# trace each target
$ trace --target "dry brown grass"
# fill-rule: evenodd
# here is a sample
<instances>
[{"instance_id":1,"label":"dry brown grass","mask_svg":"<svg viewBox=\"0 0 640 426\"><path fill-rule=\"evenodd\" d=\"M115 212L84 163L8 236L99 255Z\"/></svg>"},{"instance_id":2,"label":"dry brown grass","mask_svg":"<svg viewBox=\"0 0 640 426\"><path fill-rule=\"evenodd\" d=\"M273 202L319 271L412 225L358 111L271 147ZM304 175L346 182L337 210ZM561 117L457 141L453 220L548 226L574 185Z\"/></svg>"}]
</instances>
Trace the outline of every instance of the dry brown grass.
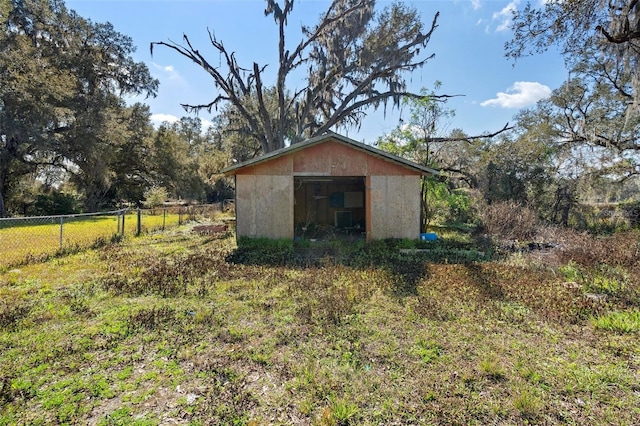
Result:
<instances>
[{"instance_id":1,"label":"dry brown grass","mask_svg":"<svg viewBox=\"0 0 640 426\"><path fill-rule=\"evenodd\" d=\"M541 227L541 223L534 211L525 205L512 201L500 201L489 204L484 203L479 207L478 213L485 232L490 235L498 241L511 240L531 240L539 231Z\"/></svg>"}]
</instances>

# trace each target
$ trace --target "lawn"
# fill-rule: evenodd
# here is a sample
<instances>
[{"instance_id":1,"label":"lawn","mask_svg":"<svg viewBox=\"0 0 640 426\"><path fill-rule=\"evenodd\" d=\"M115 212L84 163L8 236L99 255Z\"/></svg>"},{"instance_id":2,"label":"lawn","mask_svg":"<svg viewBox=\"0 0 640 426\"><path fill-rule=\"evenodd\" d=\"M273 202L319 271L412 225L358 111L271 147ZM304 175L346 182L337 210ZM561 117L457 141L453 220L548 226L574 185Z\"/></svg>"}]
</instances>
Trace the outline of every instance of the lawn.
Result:
<instances>
[{"instance_id":1,"label":"lawn","mask_svg":"<svg viewBox=\"0 0 640 426\"><path fill-rule=\"evenodd\" d=\"M230 425L529 424L636 424L640 414L640 276L637 263L638 233L584 241L588 236L553 251L492 254L473 249L465 236L439 242L427 251L398 253L409 241L389 241L347 248L332 243L324 247L295 247L286 242L247 244L238 248L232 236L204 237L181 227L165 233L146 235L0 273L0 424L226 424Z\"/></svg>"},{"instance_id":2,"label":"lawn","mask_svg":"<svg viewBox=\"0 0 640 426\"><path fill-rule=\"evenodd\" d=\"M43 259L61 252L70 251L88 247L95 244L101 244L114 238L117 234L122 232L116 214L105 216L93 216L73 218L65 218L62 226L59 217L53 217L44 218L33 217L26 221L5 222L0 224L0 269L32 260ZM141 232L177 226L179 222L179 214L150 214L146 211L141 216ZM134 210L125 216L124 227L125 236L137 233L137 216Z\"/></svg>"}]
</instances>

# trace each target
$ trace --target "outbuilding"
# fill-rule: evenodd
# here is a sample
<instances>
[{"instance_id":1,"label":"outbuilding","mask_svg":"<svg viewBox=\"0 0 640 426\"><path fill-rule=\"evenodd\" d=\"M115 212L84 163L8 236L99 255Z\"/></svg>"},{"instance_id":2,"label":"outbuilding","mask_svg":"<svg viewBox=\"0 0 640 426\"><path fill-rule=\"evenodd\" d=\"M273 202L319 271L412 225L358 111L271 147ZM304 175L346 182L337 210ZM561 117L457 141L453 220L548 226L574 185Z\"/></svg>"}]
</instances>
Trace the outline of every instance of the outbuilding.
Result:
<instances>
[{"instance_id":1,"label":"outbuilding","mask_svg":"<svg viewBox=\"0 0 640 426\"><path fill-rule=\"evenodd\" d=\"M236 198L235 202L236 220L236 233L238 237L297 238L319 238L332 235L346 235L368 239L403 238L418 239L420 232L420 214L421 210L420 177L426 174L440 174L435 170L415 163L335 133L330 132L224 169L223 174L235 176Z\"/></svg>"}]
</instances>

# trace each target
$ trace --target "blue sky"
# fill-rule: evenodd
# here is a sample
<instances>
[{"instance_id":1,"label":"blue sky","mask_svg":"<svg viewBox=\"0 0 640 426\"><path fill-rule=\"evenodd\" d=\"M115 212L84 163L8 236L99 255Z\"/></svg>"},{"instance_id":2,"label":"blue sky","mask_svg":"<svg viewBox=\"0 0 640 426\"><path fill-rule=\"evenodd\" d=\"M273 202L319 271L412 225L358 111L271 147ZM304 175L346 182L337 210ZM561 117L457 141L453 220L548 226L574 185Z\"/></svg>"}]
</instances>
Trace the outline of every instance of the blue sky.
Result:
<instances>
[{"instance_id":1,"label":"blue sky","mask_svg":"<svg viewBox=\"0 0 640 426\"><path fill-rule=\"evenodd\" d=\"M438 93L462 95L449 101L449 106L457 112L448 124L448 129L459 128L472 135L499 130L522 108L533 105L563 83L567 76L562 58L555 52L522 59L514 63L504 56L504 45L512 36L509 26L512 8L524 7L525 0L424 0L404 2L416 6L426 26L430 24L436 12L440 12L438 26L424 54L436 55L422 68L407 77L412 90L418 91L423 87L431 89L436 81L443 83ZM199 104L211 102L216 93L210 76L187 59L167 48L156 47L152 57L149 50L150 41L180 41L186 33L194 45L214 64L218 56L209 45L207 28L231 51L235 51L239 64L249 67L255 62L272 65L266 68L274 73L277 62L277 28L272 19L264 16L264 0L66 0L67 7L95 22L111 22L116 30L131 37L137 47L135 59L146 63L154 77L161 81L157 98L140 99L150 105L153 122L170 121L186 115L179 103ZM357 140L372 143L380 136L393 130L398 124L401 113L388 109L385 116L382 111L369 111L361 129L336 130ZM291 47L299 41L299 24L313 25L329 4L329 0L298 0L289 23ZM212 116L204 111L197 115L206 123ZM377 7L381 8L391 2L378 0ZM298 82L292 80L288 83L293 88Z\"/></svg>"}]
</instances>

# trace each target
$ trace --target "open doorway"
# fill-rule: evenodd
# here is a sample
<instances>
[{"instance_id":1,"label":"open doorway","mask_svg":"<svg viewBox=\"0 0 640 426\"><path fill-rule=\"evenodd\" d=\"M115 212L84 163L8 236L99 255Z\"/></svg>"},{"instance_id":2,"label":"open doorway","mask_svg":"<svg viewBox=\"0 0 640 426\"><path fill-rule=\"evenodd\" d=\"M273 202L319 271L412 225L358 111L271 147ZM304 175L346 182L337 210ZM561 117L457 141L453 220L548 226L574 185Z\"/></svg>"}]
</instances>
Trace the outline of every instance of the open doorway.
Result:
<instances>
[{"instance_id":1,"label":"open doorway","mask_svg":"<svg viewBox=\"0 0 640 426\"><path fill-rule=\"evenodd\" d=\"M294 234L296 238L322 239L335 238L364 239L366 227L365 177L361 176L351 177L341 177L295 176L294 181L294 221L295 225Z\"/></svg>"}]
</instances>

